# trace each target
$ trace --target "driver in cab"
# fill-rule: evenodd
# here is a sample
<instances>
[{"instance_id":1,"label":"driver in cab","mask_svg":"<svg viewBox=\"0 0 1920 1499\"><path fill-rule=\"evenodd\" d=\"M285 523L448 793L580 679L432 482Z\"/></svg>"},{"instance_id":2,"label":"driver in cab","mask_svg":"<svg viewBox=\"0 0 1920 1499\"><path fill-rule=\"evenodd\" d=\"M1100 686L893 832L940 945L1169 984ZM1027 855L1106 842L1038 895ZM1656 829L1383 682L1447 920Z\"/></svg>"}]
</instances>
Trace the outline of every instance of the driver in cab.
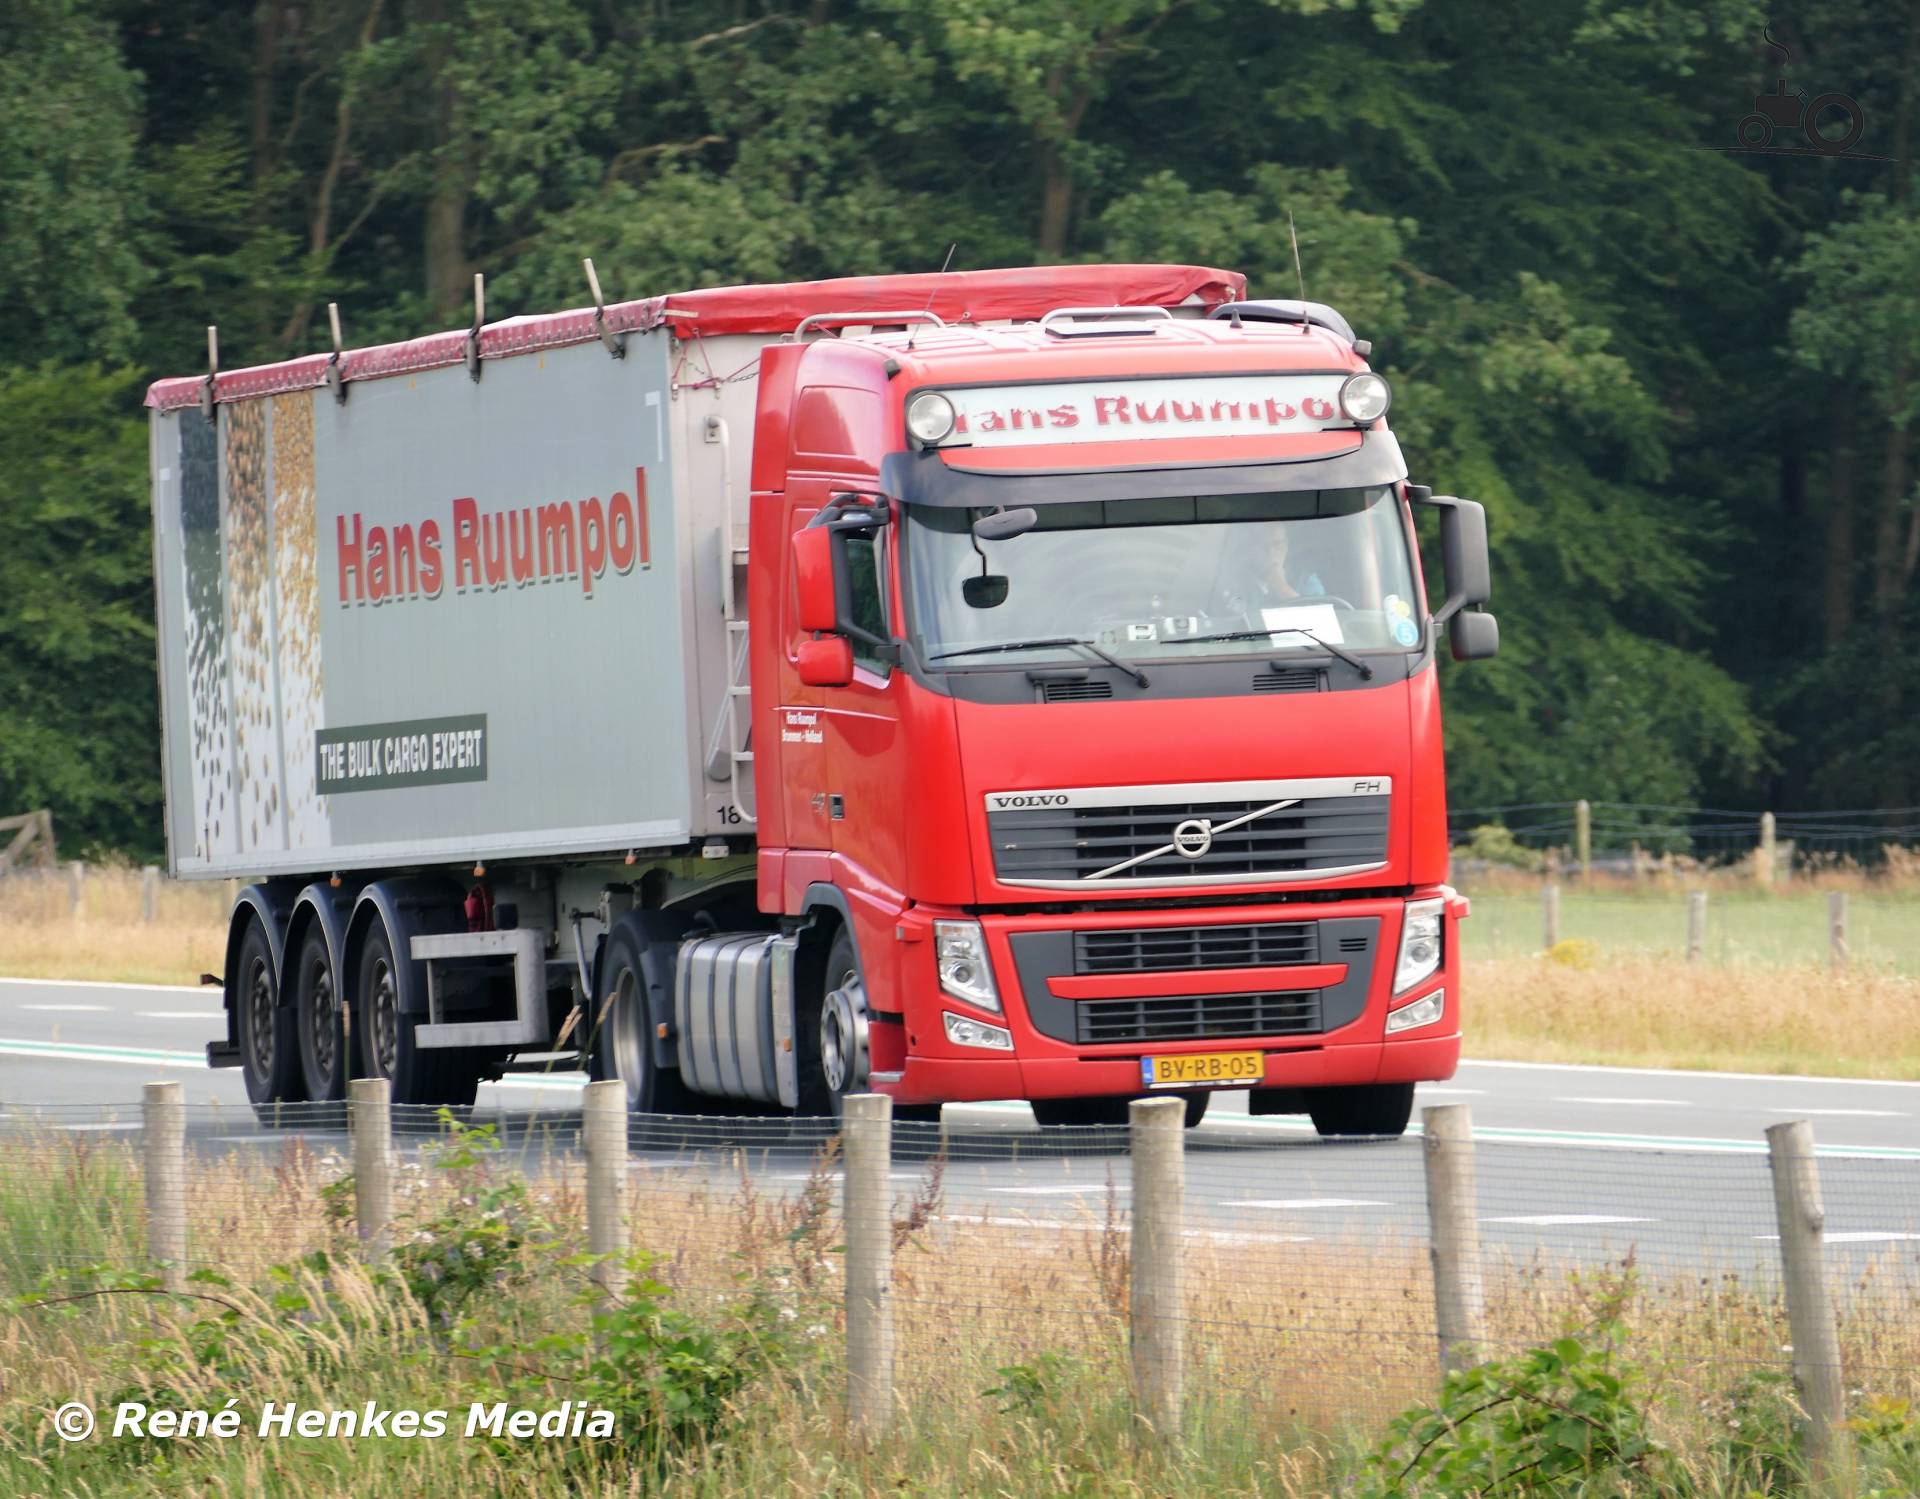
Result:
<instances>
[{"instance_id":1,"label":"driver in cab","mask_svg":"<svg viewBox=\"0 0 1920 1499\"><path fill-rule=\"evenodd\" d=\"M1291 527L1283 523L1268 524L1229 567L1219 595L1226 615L1239 615L1255 626L1261 621L1261 610L1278 607L1292 600L1321 596L1325 592L1317 572L1297 561L1289 568Z\"/></svg>"}]
</instances>

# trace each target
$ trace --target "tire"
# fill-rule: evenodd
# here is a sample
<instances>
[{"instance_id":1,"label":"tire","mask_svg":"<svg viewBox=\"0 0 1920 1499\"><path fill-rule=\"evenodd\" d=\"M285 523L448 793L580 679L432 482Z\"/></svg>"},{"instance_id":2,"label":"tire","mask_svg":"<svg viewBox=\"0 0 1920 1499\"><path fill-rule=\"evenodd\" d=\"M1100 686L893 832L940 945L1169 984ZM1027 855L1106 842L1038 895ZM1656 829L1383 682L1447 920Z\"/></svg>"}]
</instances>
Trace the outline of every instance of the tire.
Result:
<instances>
[{"instance_id":1,"label":"tire","mask_svg":"<svg viewBox=\"0 0 1920 1499\"><path fill-rule=\"evenodd\" d=\"M1829 155L1841 155L1858 142L1864 130L1864 117L1858 104L1850 97L1831 91L1810 101L1802 118L1802 131L1814 151ZM1832 138L1820 135L1817 129L1819 115L1828 108L1838 108L1848 119L1848 129L1842 137Z\"/></svg>"},{"instance_id":2,"label":"tire","mask_svg":"<svg viewBox=\"0 0 1920 1499\"><path fill-rule=\"evenodd\" d=\"M385 922L375 918L362 941L355 970L353 1010L357 1076L383 1078L390 1082L392 1102L397 1105L440 1106L469 1110L475 1101L480 1068L471 1050L417 1048L414 1033L422 1017L401 1010L401 977Z\"/></svg>"},{"instance_id":3,"label":"tire","mask_svg":"<svg viewBox=\"0 0 1920 1499\"><path fill-rule=\"evenodd\" d=\"M1105 1096L1039 1099L1030 1101L1036 1120L1044 1128L1103 1125L1108 1126L1127 1126L1130 1121L1130 1105L1136 1095ZM1211 1093L1179 1094L1186 1107L1184 1127L1196 1127L1204 1118L1211 1100Z\"/></svg>"},{"instance_id":4,"label":"tire","mask_svg":"<svg viewBox=\"0 0 1920 1499\"><path fill-rule=\"evenodd\" d=\"M601 958L598 989L589 1024L593 1027L588 1040L589 1074L595 1081L618 1080L626 1083L629 1113L694 1113L694 1096L685 1086L677 1069L662 1068L654 1061L650 1015L646 1000L648 987L643 938L633 923L623 920L615 923Z\"/></svg>"},{"instance_id":5,"label":"tire","mask_svg":"<svg viewBox=\"0 0 1920 1499\"><path fill-rule=\"evenodd\" d=\"M1415 1090L1413 1083L1392 1083L1308 1090L1308 1113L1318 1134L1323 1138L1356 1137L1398 1138L1404 1134L1411 1114Z\"/></svg>"},{"instance_id":6,"label":"tire","mask_svg":"<svg viewBox=\"0 0 1920 1499\"><path fill-rule=\"evenodd\" d=\"M263 1124L277 1123L278 1104L302 1101L306 1096L292 1008L280 1007L277 974L267 933L257 916L250 920L239 947L234 1006L234 1030L240 1049L244 1082L250 1104Z\"/></svg>"},{"instance_id":7,"label":"tire","mask_svg":"<svg viewBox=\"0 0 1920 1499\"><path fill-rule=\"evenodd\" d=\"M300 1062L306 1097L315 1103L333 1103L345 1098L348 1063L345 1017L324 933L317 921L307 926L295 968L295 1021Z\"/></svg>"}]
</instances>

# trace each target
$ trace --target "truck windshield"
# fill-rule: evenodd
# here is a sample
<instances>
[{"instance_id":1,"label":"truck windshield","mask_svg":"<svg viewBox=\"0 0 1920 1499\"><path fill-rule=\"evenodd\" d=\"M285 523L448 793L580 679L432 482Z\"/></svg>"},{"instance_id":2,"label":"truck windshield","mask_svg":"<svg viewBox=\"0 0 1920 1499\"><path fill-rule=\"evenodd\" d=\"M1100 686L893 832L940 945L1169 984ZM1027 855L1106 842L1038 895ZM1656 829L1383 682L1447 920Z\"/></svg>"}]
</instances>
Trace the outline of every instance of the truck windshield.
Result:
<instances>
[{"instance_id":1,"label":"truck windshield","mask_svg":"<svg viewBox=\"0 0 1920 1499\"><path fill-rule=\"evenodd\" d=\"M1015 538L976 541L970 527L983 511L923 506L906 507L910 626L921 661L943 656L942 669L1087 658L1072 642L1088 640L1125 659L1173 660L1215 654L1314 653L1322 642L1352 651L1410 651L1422 639L1403 514L1393 488L1383 487L1041 505L1037 527ZM963 583L981 572L1007 578L1004 602L977 608L963 598Z\"/></svg>"}]
</instances>

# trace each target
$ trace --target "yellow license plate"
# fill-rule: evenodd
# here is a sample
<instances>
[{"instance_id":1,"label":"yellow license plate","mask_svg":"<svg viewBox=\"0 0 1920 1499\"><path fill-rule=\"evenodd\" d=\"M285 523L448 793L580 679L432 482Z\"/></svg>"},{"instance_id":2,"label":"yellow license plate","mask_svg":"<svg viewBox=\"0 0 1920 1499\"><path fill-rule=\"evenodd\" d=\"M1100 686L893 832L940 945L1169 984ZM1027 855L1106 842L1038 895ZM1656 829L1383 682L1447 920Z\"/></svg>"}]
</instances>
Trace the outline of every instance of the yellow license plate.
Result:
<instances>
[{"instance_id":1,"label":"yellow license plate","mask_svg":"<svg viewBox=\"0 0 1920 1499\"><path fill-rule=\"evenodd\" d=\"M1143 1085L1149 1088L1224 1086L1243 1086L1260 1082L1264 1080L1264 1054L1259 1052L1238 1052L1147 1057L1141 1059Z\"/></svg>"}]
</instances>

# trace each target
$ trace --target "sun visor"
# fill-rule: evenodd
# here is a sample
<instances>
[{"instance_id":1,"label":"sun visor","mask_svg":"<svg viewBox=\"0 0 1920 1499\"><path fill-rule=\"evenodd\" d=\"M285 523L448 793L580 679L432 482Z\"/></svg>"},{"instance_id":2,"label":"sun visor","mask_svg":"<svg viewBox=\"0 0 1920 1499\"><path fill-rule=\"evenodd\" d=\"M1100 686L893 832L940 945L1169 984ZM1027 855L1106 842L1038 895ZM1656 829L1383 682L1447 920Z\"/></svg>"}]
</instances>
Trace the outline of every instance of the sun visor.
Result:
<instances>
[{"instance_id":1,"label":"sun visor","mask_svg":"<svg viewBox=\"0 0 1920 1499\"><path fill-rule=\"evenodd\" d=\"M1108 500L1168 498L1196 494L1221 494L1363 488L1397 483L1408 475L1398 442L1389 430L1365 432L1359 447L1342 453L1290 462L1187 464L1175 467L1004 473L966 469L946 462L935 449L890 454L881 462L880 485L885 493L908 504L969 508L1014 507Z\"/></svg>"}]
</instances>

